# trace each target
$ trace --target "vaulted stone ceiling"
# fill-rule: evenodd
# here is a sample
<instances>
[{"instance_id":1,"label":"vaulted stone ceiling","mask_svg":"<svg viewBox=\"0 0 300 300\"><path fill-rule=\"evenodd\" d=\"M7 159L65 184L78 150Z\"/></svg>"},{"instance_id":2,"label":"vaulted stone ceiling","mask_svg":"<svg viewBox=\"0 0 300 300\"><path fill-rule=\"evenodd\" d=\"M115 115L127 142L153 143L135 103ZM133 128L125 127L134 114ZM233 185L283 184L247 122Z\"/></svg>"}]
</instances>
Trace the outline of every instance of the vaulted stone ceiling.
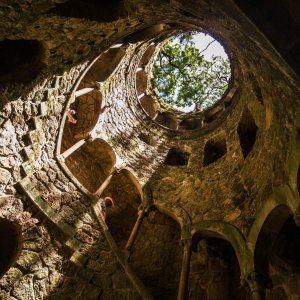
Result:
<instances>
[{"instance_id":1,"label":"vaulted stone ceiling","mask_svg":"<svg viewBox=\"0 0 300 300\"><path fill-rule=\"evenodd\" d=\"M273 298L292 299L299 294L298 228L299 218L300 109L297 44L298 34L297 3L277 1L273 8L274 14L284 7L286 30L292 45L281 42L285 32L283 28L275 34L270 29L275 19L257 19L255 12L266 13L267 3L250 5L244 1L227 1L223 3L214 0L164 1L69 1L8 1L0 6L0 64L1 109L0 116L0 230L5 254L1 260L0 299L214 299L269 299ZM212 108L200 113L181 113L163 104L155 95L151 82L152 62L159 43L170 35L192 30L209 33L223 44L231 60L232 80L223 98ZM99 207L99 197L114 204L104 212Z\"/></svg>"}]
</instances>

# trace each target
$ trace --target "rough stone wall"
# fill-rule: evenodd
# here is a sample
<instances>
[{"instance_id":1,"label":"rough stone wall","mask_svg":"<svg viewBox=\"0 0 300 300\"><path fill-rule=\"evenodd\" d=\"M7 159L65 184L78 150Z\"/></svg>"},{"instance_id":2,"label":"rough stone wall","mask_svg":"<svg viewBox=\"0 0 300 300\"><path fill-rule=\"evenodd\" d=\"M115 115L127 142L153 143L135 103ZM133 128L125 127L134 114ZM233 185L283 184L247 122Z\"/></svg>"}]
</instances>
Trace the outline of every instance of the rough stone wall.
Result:
<instances>
[{"instance_id":1,"label":"rough stone wall","mask_svg":"<svg viewBox=\"0 0 300 300\"><path fill-rule=\"evenodd\" d=\"M91 58L105 38L101 48L105 48L105 43L109 44L107 37L113 34L118 36L117 32L121 23L125 22L129 30L131 21L121 20L112 25L86 21L84 27L81 20L68 20L64 18L44 16L40 16L34 11L30 20L27 13L33 8L24 4L21 12L11 10L7 6L8 13L4 20L6 25L2 29L9 27L19 18L19 28L13 32L3 30L1 37L8 38L42 38L49 58L47 66L33 84L26 87L20 86L9 86L2 95L1 128L1 189L2 195L16 195L15 184L22 179L21 189L25 190L29 197L24 196L22 200L14 199L14 205L20 205L27 202L38 207L54 224L55 229L62 232L62 239L70 253L61 255L60 259L68 261L68 255L75 263L69 279L63 270L57 287L53 279L51 289L49 279L43 281L45 294L52 294L53 298L57 297L65 299L76 298L84 299L88 298L95 299L100 296L107 300L113 297L120 299L128 297L133 298L138 298L137 294L128 280L124 272L117 262L101 232L89 208L90 202L64 174L54 159L58 130L66 100L76 80L87 64L80 65L76 68L71 69L70 65L87 57ZM11 275L19 278L15 281L4 281L1 287L1 297L11 299L9 295L16 289L23 290L26 295L15 294L16 299L40 299L42 295L35 295L34 288L32 281L36 277L35 273L23 274L17 271L17 275ZM30 220L30 213L24 209L23 215L32 222L39 223L45 217L40 216L40 220ZM76 39L74 49L67 54L72 39ZM56 272L60 272L60 267L50 266ZM2 198L5 205L11 204L6 198ZM52 253L59 253L59 248L55 248ZM90 35L86 32L88 28L94 33ZM6 213L5 207L1 207L1 212ZM78 273L79 281L73 276ZM133 24L138 25L139 21L134 20ZM41 81L41 78L47 76L47 80ZM20 257L27 249L23 248ZM91 37L91 44L86 44ZM38 235L32 239L39 240ZM44 252L38 254L43 258ZM66 38L67 30L70 35Z\"/></svg>"},{"instance_id":2,"label":"rough stone wall","mask_svg":"<svg viewBox=\"0 0 300 300\"><path fill-rule=\"evenodd\" d=\"M98 140L94 140L93 142L89 142L84 145L67 158L65 162L69 169L80 182L83 186L87 188L90 192L95 192L99 188L101 184L109 174L109 170L113 167L114 163L108 151L107 147L104 146L102 141Z\"/></svg>"},{"instance_id":3,"label":"rough stone wall","mask_svg":"<svg viewBox=\"0 0 300 300\"><path fill-rule=\"evenodd\" d=\"M85 64L60 77L46 81L29 95L25 96L26 100L20 99L6 104L2 111L1 152L1 216L11 219L22 226L24 241L22 245L20 257L1 282L1 298L6 299L44 299L47 295L57 299L95 299L99 297L106 299L113 297L121 298L132 297L138 298L137 294L117 261L101 231L93 214L90 209L90 201L64 174L54 159L55 145L65 99ZM45 226L43 220L50 220L51 225ZM16 187L22 195L17 194Z\"/></svg>"},{"instance_id":4,"label":"rough stone wall","mask_svg":"<svg viewBox=\"0 0 300 300\"><path fill-rule=\"evenodd\" d=\"M112 179L111 185L108 188L104 193L104 196L108 196L112 198L114 202L114 206L107 209L107 225L111 234L120 248L120 249L124 249L133 227L136 221L137 217L138 208L141 204L141 196L138 190L133 185L129 177L124 173L120 173Z\"/></svg>"},{"instance_id":5,"label":"rough stone wall","mask_svg":"<svg viewBox=\"0 0 300 300\"><path fill-rule=\"evenodd\" d=\"M162 161L168 149L168 143L163 132L160 132L159 126L148 121L145 125L144 119L148 118L140 109L139 113L142 114L142 121L133 112L139 109L132 104L131 100L136 99L137 95L135 91L135 69L144 51L138 51L137 46L133 46L128 49L126 57L124 57L122 65L110 82L110 85L107 91L106 101L110 107L110 113L105 115L104 121L102 122L103 130L110 139L110 141L116 151L120 156L137 174L141 182L146 182L156 170L158 166ZM157 146L155 147L141 142L139 136L141 132L153 136L154 141L157 141ZM130 71L129 76L125 76L125 71L128 67ZM125 95L123 91L126 85L127 87ZM125 117L117 118L118 114ZM146 159L150 164L143 163ZM111 126L105 126L105 124L111 124ZM143 46L144 50L147 48ZM124 151L125 148L129 150Z\"/></svg>"},{"instance_id":6,"label":"rough stone wall","mask_svg":"<svg viewBox=\"0 0 300 300\"><path fill-rule=\"evenodd\" d=\"M233 250L230 245L223 241L211 239L203 239L198 243L196 251L193 251L191 258L189 281L188 299L248 299L247 297L246 290L240 285L239 266Z\"/></svg>"},{"instance_id":7,"label":"rough stone wall","mask_svg":"<svg viewBox=\"0 0 300 300\"><path fill-rule=\"evenodd\" d=\"M131 16L107 23L55 16L46 13L54 4L50 1L18 3L10 1L0 7L0 39L37 39L44 45L46 54L43 70L35 80L27 85L12 85L1 87L0 138L0 216L14 221L22 227L24 239L19 257L6 275L1 279L0 296L4 299L42 299L47 297L55 299L136 299L140 297L124 272L91 211L91 201L62 169L55 158L58 134L66 104L76 81L91 60L109 45L123 36L150 24L159 23L167 18L171 23L179 20L212 29L214 34L223 38L235 57L234 62L239 71L239 88L234 97L236 105L229 109L227 116L208 129L185 135L165 130L149 118L139 106L136 91L136 69L147 45L136 43L130 44L120 66L101 90L106 107L98 127L100 137L104 137L129 167L134 170L141 183L147 185L151 191L153 203L182 208L194 223L203 220L223 220L235 225L246 237L262 204L275 188L288 183L288 161L299 110L299 92L295 78L285 63L266 41L232 4L197 0L191 1L154 1L126 1L126 5L135 12ZM178 276L182 250L176 245L181 231L169 220L149 216L141 229L132 258L133 267L138 260L137 272L150 287L154 286L152 280L162 278L158 289L152 292L160 297L167 285L167 297L175 298L179 280L168 282L171 273ZM113 196L121 209L120 220L124 220L124 232L118 236L122 222L107 221L119 245L123 246L134 222L136 210L140 200L137 193L125 179L116 178L105 194ZM246 106L250 110L258 129L256 141L250 154L244 159L236 129ZM219 136L226 137L227 155L203 168L203 150L206 142ZM191 150L188 166L168 166L163 163L170 147L188 146ZM166 252L175 263L167 266L163 275L159 274ZM141 141L140 133L151 136L155 143L148 144ZM150 270L155 278L144 278L144 270ZM90 170L81 170L84 177ZM271 295L281 295L279 289ZM73 162L75 176L78 168Z\"/></svg>"},{"instance_id":8,"label":"rough stone wall","mask_svg":"<svg viewBox=\"0 0 300 300\"><path fill-rule=\"evenodd\" d=\"M268 0L255 3L249 3L245 1L236 0L237 5L241 8L246 15L255 22L256 26L261 30L272 43L281 53L281 54L289 63L295 71L299 74L300 69L299 64L299 58L298 54L299 49L300 11L300 7L298 2L289 0L285 1L280 0L272 2L272 7Z\"/></svg>"},{"instance_id":9,"label":"rough stone wall","mask_svg":"<svg viewBox=\"0 0 300 300\"><path fill-rule=\"evenodd\" d=\"M299 284L300 276L299 271L300 265L300 261L297 254L299 251L300 246L299 242L300 230L295 224L292 218L290 217L283 226L272 246L272 250L268 258L268 268L269 274L268 274L272 284L271 288L266 290L266 299L271 299L275 297L282 299L297 299L299 296Z\"/></svg>"},{"instance_id":10,"label":"rough stone wall","mask_svg":"<svg viewBox=\"0 0 300 300\"><path fill-rule=\"evenodd\" d=\"M133 249L130 259L130 261L134 269L141 278L145 284L152 292L154 299L172 299L176 298L178 288L181 263L181 246L179 245L180 239L180 229L174 220L158 211L152 211L147 218L144 219L142 228Z\"/></svg>"},{"instance_id":11,"label":"rough stone wall","mask_svg":"<svg viewBox=\"0 0 300 300\"><path fill-rule=\"evenodd\" d=\"M56 226L48 220L25 197L18 197L8 196L1 198L1 217L8 219L17 223L21 226L22 230L21 252L13 267L0 279L0 293L1 299L45 299L54 291L59 294L59 292L65 289L69 291L68 299L75 298L86 288L87 283L79 279L74 277L74 273L78 268L69 261L73 251L64 244L64 236ZM71 279L76 287L68 285Z\"/></svg>"},{"instance_id":12,"label":"rough stone wall","mask_svg":"<svg viewBox=\"0 0 300 300\"><path fill-rule=\"evenodd\" d=\"M233 54L235 67L239 70L237 80L239 87L234 100L236 104L231 110L221 126L187 136L166 131L151 121L139 106L135 90L135 71L144 52L134 52L133 46L128 51L119 70L109 82L109 87L104 92L110 111L103 118L102 126L98 129L105 133L113 147L126 163L134 169L142 182L147 181L153 191L153 201L183 206L195 223L202 220L219 219L231 222L247 234L255 218L256 213L263 200L272 193L273 187L287 183L288 179L285 165L288 158L288 149L291 141L289 136L293 134L292 120L296 109L294 98L298 98L296 88L284 63L270 49L263 46L262 37L255 33L250 39L247 33L248 23L216 10L207 21L213 27L216 34L220 34ZM245 109L249 110L258 128L255 143L249 155L244 159L237 130L238 125ZM225 137L227 146L227 154L211 165L203 167L203 151L205 142L221 135ZM170 147L185 145L191 148L190 163L185 167L167 167L162 164ZM139 135L142 131L148 134L156 141L156 146L148 145L140 142ZM131 72L125 77L127 67ZM131 106L126 102L127 98L131 102ZM127 94L123 92L127 85ZM146 158L149 164L143 164ZM162 13L158 8L157 15ZM258 56L260 61L256 63ZM203 11L197 13L202 15ZM197 21L200 27L201 22Z\"/></svg>"}]
</instances>

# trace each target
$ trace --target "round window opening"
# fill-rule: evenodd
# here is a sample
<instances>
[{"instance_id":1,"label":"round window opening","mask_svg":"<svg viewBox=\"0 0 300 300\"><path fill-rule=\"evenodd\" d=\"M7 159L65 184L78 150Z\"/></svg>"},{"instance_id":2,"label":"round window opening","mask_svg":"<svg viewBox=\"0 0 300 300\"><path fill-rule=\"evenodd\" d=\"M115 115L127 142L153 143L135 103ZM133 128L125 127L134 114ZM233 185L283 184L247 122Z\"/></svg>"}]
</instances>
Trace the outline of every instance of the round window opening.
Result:
<instances>
[{"instance_id":1,"label":"round window opening","mask_svg":"<svg viewBox=\"0 0 300 300\"><path fill-rule=\"evenodd\" d=\"M199 32L186 32L173 36L166 40L161 44L153 65L153 82L156 93L164 103L182 112L203 111L211 107L221 99L228 87L231 75L230 61L222 45L210 35Z\"/></svg>"}]
</instances>

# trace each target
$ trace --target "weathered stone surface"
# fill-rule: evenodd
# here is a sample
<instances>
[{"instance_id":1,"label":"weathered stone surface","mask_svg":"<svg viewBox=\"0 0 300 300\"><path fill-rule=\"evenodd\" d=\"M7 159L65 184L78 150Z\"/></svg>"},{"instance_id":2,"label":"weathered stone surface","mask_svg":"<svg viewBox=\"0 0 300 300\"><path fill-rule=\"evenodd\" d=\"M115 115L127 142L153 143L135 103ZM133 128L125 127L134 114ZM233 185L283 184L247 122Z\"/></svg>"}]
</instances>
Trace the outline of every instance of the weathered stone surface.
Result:
<instances>
[{"instance_id":1,"label":"weathered stone surface","mask_svg":"<svg viewBox=\"0 0 300 300\"><path fill-rule=\"evenodd\" d=\"M63 276L64 278L63 274L58 273L60 272L55 271L51 273L50 274L49 278L50 284L50 289L54 289L59 287L63 282Z\"/></svg>"},{"instance_id":2,"label":"weathered stone surface","mask_svg":"<svg viewBox=\"0 0 300 300\"><path fill-rule=\"evenodd\" d=\"M10 172L5 169L1 168L0 169L0 184L6 184L10 181L11 177L12 177Z\"/></svg>"},{"instance_id":3,"label":"weathered stone surface","mask_svg":"<svg viewBox=\"0 0 300 300\"><path fill-rule=\"evenodd\" d=\"M36 252L28 251L22 251L22 252L17 262L17 264L21 266L23 268L30 271L36 271L41 269L42 267L42 262L40 256Z\"/></svg>"},{"instance_id":4,"label":"weathered stone surface","mask_svg":"<svg viewBox=\"0 0 300 300\"><path fill-rule=\"evenodd\" d=\"M35 294L35 299L42 300L49 294L49 286L48 277L47 279L37 280L35 281L33 286Z\"/></svg>"},{"instance_id":5,"label":"weathered stone surface","mask_svg":"<svg viewBox=\"0 0 300 300\"><path fill-rule=\"evenodd\" d=\"M99 298L100 294L101 296L102 290L98 287L96 287L92 285L88 286L87 287L82 294L82 297L85 299L89 299L91 300Z\"/></svg>"},{"instance_id":6,"label":"weathered stone surface","mask_svg":"<svg viewBox=\"0 0 300 300\"><path fill-rule=\"evenodd\" d=\"M107 141L87 144L67 159L67 165L75 177L90 191L95 191L106 177L113 164L115 152L133 170L141 185L148 184L144 196L178 221L189 220L194 224L213 220L232 224L246 237L265 203L276 187L289 186L291 191L281 198L298 199L297 188L298 149L294 144L299 135L299 96L298 79L261 33L249 22L233 3L200 0L180 1L155 1L125 1L126 13L112 22L102 22L58 16L48 12L60 1L28 1L21 3L0 5L1 43L7 39L39 40L43 45L42 72L28 85L15 82L0 90L0 216L16 222L22 231L23 239L21 255L16 263L0 281L0 298L13 300L97 298L108 299L138 299L136 292L111 250L90 209L91 200L57 162L56 155L59 133L67 103L78 79L91 61L115 41L123 40L124 46L101 55L107 57L80 84L79 89L91 84L101 90L101 101L98 90L71 104L71 108L77 111L78 127L83 136L96 124L96 136ZM188 134L168 131L152 121L159 108L144 95L139 104L136 92L146 92L151 66L147 65L152 56L145 52L151 42L145 34L153 29L146 27L157 23L158 27L174 30L178 22L186 24L184 29L206 28L222 39L238 71L235 75L239 85L234 97L235 105L224 107L224 117L211 122L203 131L192 131ZM138 274L154 291L161 283L161 299L175 298L178 285L173 283L180 273L181 249L178 245L180 230L173 222L150 215L142 226L131 257ZM113 197L115 207L107 209L107 228L120 248L124 248L137 217L137 208L141 204L140 185L121 173L115 176L102 196ZM228 292L228 278L223 275L231 272L227 258L211 249L211 254L203 250L196 264L192 263L190 299L225 298ZM275 286L266 297L296 299L299 294L298 271L282 264L269 270ZM237 129L246 106L258 127L255 145L245 159ZM204 143L220 135L226 136L227 154L221 159L207 166L203 166ZM74 254L74 247L88 258L85 268L96 273L89 286L76 278L76 272L67 263ZM163 163L170 148L185 146L191 149L189 164L184 166L168 166ZM288 42L279 43L291 47L284 56L292 56L298 46L296 31L286 29L286 24L279 29L269 25L275 33L284 32ZM67 121L62 138L62 151L75 143L75 125ZM280 19L292 14L294 21L299 7L291 1L281 2ZM29 184L22 188L16 183L29 174ZM152 137L154 142L146 143L140 140L141 133ZM26 192L40 200L39 205L26 196ZM140 108L140 103L144 102L148 115ZM266 10L271 15L277 2ZM137 83L136 68L143 68L139 73ZM159 24L168 18L171 24ZM20 72L21 68L16 67L14 72ZM36 66L29 65L28 70Z\"/></svg>"},{"instance_id":7,"label":"weathered stone surface","mask_svg":"<svg viewBox=\"0 0 300 300\"><path fill-rule=\"evenodd\" d=\"M17 268L13 268L15 267L11 268L10 268L6 274L0 279L0 286L7 287L14 285L14 283L20 280L23 275L23 273Z\"/></svg>"},{"instance_id":8,"label":"weathered stone surface","mask_svg":"<svg viewBox=\"0 0 300 300\"><path fill-rule=\"evenodd\" d=\"M104 290L112 288L112 280L110 276L105 275L96 273L93 278L92 280L93 284L94 284L101 287Z\"/></svg>"},{"instance_id":9,"label":"weathered stone surface","mask_svg":"<svg viewBox=\"0 0 300 300\"><path fill-rule=\"evenodd\" d=\"M238 299L243 299L247 293L245 289L240 285L238 272L239 268L234 252L229 243L223 242L216 239L211 239L201 239L196 246L197 250L192 252L191 261L191 271L189 275L189 291L188 289L189 299L198 299L200 295L194 292L197 291L202 295L203 299L230 299L231 295L235 295Z\"/></svg>"},{"instance_id":10,"label":"weathered stone surface","mask_svg":"<svg viewBox=\"0 0 300 300\"><path fill-rule=\"evenodd\" d=\"M157 211L152 211L144 221L138 237L134 245L130 260L133 268L151 290L154 297L157 298L171 299L176 298L180 272L182 255L182 249L179 244L180 238L180 231L179 227L173 219Z\"/></svg>"},{"instance_id":11,"label":"weathered stone surface","mask_svg":"<svg viewBox=\"0 0 300 300\"><path fill-rule=\"evenodd\" d=\"M36 278L39 279L44 279L48 277L49 273L48 269L46 268L42 268L38 270L35 274Z\"/></svg>"},{"instance_id":12,"label":"weathered stone surface","mask_svg":"<svg viewBox=\"0 0 300 300\"><path fill-rule=\"evenodd\" d=\"M12 295L18 299L22 300L23 299L34 300L35 298L35 296L33 288L33 275L31 274L27 275L26 275L23 277L21 279L16 285L12 292Z\"/></svg>"}]
</instances>

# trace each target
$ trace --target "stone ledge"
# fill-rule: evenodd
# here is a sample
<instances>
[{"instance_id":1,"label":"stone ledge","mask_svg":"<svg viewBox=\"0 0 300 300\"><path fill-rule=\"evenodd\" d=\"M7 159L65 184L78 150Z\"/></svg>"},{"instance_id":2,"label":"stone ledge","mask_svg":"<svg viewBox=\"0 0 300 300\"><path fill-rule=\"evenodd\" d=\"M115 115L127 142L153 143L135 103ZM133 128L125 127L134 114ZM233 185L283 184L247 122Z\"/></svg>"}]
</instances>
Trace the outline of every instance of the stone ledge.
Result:
<instances>
[{"instance_id":1,"label":"stone ledge","mask_svg":"<svg viewBox=\"0 0 300 300\"><path fill-rule=\"evenodd\" d=\"M76 253L75 251L71 257L70 256L70 261L71 261L77 265L83 266L87 261L88 259L89 258L85 255L76 251Z\"/></svg>"},{"instance_id":2,"label":"stone ledge","mask_svg":"<svg viewBox=\"0 0 300 300\"><path fill-rule=\"evenodd\" d=\"M76 230L64 221L50 205L41 197L40 193L36 190L31 181L29 177L25 177L25 178L18 182L21 187L32 201L35 206L50 220L57 225L62 232L69 237L66 241L65 244L72 249L76 251L81 247L82 243L73 237L76 235Z\"/></svg>"}]
</instances>

